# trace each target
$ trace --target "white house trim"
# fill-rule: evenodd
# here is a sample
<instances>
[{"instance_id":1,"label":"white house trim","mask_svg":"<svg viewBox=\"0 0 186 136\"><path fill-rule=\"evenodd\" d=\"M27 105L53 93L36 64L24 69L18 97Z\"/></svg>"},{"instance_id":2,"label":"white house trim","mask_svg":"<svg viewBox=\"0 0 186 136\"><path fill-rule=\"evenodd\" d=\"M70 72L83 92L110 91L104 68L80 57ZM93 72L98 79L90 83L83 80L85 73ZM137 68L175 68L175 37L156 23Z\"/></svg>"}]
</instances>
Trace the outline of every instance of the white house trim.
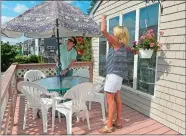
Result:
<instances>
[{"instance_id":1,"label":"white house trim","mask_svg":"<svg viewBox=\"0 0 186 136\"><path fill-rule=\"evenodd\" d=\"M98 0L89 14L89 16L92 16L93 14L101 3L102 1L103 0Z\"/></svg>"},{"instance_id":2,"label":"white house trim","mask_svg":"<svg viewBox=\"0 0 186 136\"><path fill-rule=\"evenodd\" d=\"M136 91L137 87L137 74L138 60L138 55L135 55L134 58L134 64L133 79L133 87ZM138 9L140 8L136 9L136 19L135 34L135 41L138 41L139 37L138 39L139 35L139 18L140 14L139 16L140 12L140 9Z\"/></svg>"}]
</instances>

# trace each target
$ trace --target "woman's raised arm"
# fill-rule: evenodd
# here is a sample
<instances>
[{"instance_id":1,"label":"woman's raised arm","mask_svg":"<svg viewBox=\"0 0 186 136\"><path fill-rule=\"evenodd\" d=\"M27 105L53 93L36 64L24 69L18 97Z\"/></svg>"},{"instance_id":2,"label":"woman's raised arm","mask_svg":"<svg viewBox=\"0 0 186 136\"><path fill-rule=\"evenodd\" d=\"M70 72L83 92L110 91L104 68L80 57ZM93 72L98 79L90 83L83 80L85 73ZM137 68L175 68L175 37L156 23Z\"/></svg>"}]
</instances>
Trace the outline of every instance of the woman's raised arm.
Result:
<instances>
[{"instance_id":1,"label":"woman's raised arm","mask_svg":"<svg viewBox=\"0 0 186 136\"><path fill-rule=\"evenodd\" d=\"M106 20L106 16L104 14L102 17L101 27L101 31L104 36L108 41L109 42L110 42L113 48L116 49L120 48L120 45L116 38L108 33L106 29L106 23L105 25Z\"/></svg>"}]
</instances>

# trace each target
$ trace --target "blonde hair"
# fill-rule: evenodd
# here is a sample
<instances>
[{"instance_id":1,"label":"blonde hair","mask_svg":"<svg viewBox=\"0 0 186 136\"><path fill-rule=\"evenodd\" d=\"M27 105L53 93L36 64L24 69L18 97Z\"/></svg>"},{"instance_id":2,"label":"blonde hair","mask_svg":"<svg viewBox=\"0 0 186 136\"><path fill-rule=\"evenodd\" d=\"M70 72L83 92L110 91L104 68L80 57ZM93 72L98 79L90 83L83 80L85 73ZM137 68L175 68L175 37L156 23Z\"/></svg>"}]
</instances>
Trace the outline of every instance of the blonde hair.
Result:
<instances>
[{"instance_id":1,"label":"blonde hair","mask_svg":"<svg viewBox=\"0 0 186 136\"><path fill-rule=\"evenodd\" d=\"M124 46L128 46L129 40L129 33L127 28L122 26L117 26L113 28L113 33L115 37L116 37L119 42L120 43L124 45Z\"/></svg>"}]
</instances>

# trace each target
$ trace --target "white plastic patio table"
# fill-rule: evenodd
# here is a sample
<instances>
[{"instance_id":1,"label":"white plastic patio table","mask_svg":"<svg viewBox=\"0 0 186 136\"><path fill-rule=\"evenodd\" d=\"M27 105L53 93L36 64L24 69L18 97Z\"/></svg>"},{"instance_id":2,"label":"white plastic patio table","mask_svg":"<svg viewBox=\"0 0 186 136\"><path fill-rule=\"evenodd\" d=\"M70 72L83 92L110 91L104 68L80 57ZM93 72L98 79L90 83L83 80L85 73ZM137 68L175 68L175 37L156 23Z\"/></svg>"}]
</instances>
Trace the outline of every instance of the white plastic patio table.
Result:
<instances>
[{"instance_id":1,"label":"white plastic patio table","mask_svg":"<svg viewBox=\"0 0 186 136\"><path fill-rule=\"evenodd\" d=\"M60 76L53 76L44 78L34 81L34 83L36 83L40 85L45 87L50 92L57 92L62 96L71 88L81 83L88 82L90 81L90 79L85 77L77 76L66 76L68 77ZM39 110L37 114L38 118L40 118L40 114Z\"/></svg>"}]
</instances>

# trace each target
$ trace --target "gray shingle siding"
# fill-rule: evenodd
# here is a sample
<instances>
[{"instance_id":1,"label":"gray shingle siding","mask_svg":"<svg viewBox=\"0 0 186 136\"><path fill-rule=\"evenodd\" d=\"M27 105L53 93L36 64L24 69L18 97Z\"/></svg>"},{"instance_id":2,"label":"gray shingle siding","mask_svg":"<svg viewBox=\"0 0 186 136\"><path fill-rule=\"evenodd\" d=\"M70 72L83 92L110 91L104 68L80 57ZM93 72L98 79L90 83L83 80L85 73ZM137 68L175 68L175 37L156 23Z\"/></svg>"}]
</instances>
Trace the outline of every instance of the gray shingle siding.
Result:
<instances>
[{"instance_id":1,"label":"gray shingle siding","mask_svg":"<svg viewBox=\"0 0 186 136\"><path fill-rule=\"evenodd\" d=\"M182 134L185 134L186 115L185 111L186 111L185 107L186 99L185 101L186 87L185 79L186 73L186 64L185 66L186 59L185 55L186 47L186 35L185 31L186 27L185 23L186 17L186 12L185 8L186 2L184 1L164 1L162 3L164 8L160 18L160 30L164 31L164 36L160 38L160 42L164 44L162 48L164 55L160 52L158 52L157 69L157 80L156 85L155 96L151 98L145 96L140 94L135 93L136 90L128 89L124 87L122 88L121 93L122 99L124 103L144 114L171 128L176 131ZM142 7L146 5L144 1L103 1L94 13L94 18L98 24L101 20L101 15L106 14L109 18L117 16L121 13L126 13L130 11L134 10L139 7ZM94 73L93 76L94 82L99 82L103 80L103 78L99 76L99 42L98 38L93 38L92 43L93 47L94 69L93 68Z\"/></svg>"}]
</instances>

